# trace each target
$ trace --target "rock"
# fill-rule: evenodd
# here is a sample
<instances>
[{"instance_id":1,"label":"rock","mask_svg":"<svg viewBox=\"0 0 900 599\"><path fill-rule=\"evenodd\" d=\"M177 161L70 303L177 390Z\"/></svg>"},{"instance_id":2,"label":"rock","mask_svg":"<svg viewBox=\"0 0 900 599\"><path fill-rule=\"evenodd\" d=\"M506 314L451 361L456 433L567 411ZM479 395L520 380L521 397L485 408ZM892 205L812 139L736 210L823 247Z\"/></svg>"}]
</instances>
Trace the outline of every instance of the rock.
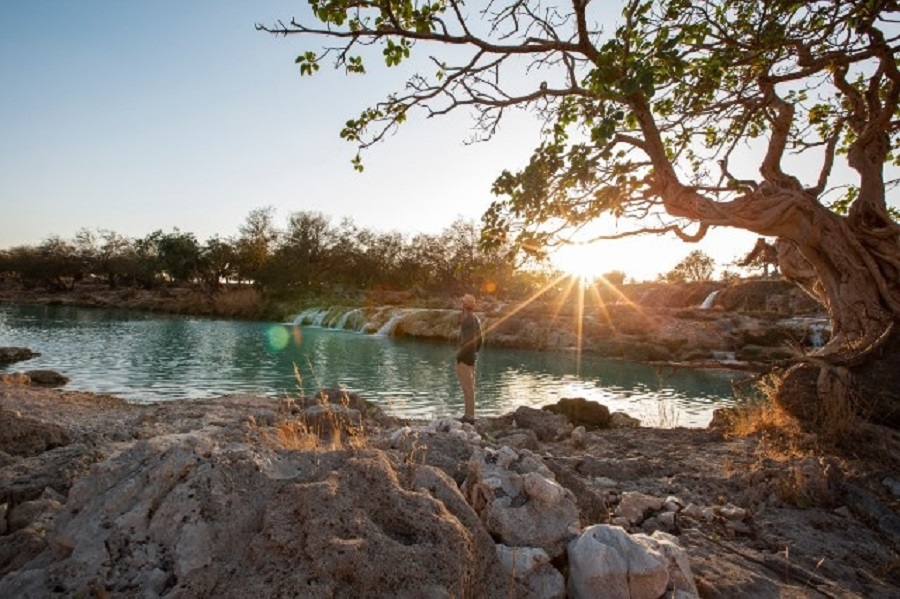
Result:
<instances>
[{"instance_id":1,"label":"rock","mask_svg":"<svg viewBox=\"0 0 900 599\"><path fill-rule=\"evenodd\" d=\"M659 553L666 560L669 579L667 589L674 592L674 597L699 597L698 591L695 585L687 553L678 543L678 538L659 530L649 536L638 534L633 537L637 542L643 545L650 551Z\"/></svg>"},{"instance_id":2,"label":"rock","mask_svg":"<svg viewBox=\"0 0 900 599\"><path fill-rule=\"evenodd\" d=\"M59 499L51 495L47 497L21 503L17 505L9 511L8 517L8 531L12 533L25 528L40 519L51 521L56 514L62 508L62 504Z\"/></svg>"},{"instance_id":3,"label":"rock","mask_svg":"<svg viewBox=\"0 0 900 599\"><path fill-rule=\"evenodd\" d=\"M349 392L345 389L333 388L322 388L316 395L312 403L308 400L306 405L326 404L332 406L342 406L349 409L358 411L364 418L383 425L392 422L391 417L387 416L379 406L365 399L357 393Z\"/></svg>"},{"instance_id":4,"label":"rock","mask_svg":"<svg viewBox=\"0 0 900 599\"><path fill-rule=\"evenodd\" d=\"M0 364L8 364L28 360L41 355L40 353L37 353L28 348L18 347L0 347Z\"/></svg>"},{"instance_id":5,"label":"rock","mask_svg":"<svg viewBox=\"0 0 900 599\"><path fill-rule=\"evenodd\" d=\"M512 579L524 586L528 597L535 599L563 599L565 595L565 581L561 573L553 567L546 552L541 549L528 547L510 547L500 544L496 545L498 559L505 572L507 579Z\"/></svg>"},{"instance_id":6,"label":"rock","mask_svg":"<svg viewBox=\"0 0 900 599\"><path fill-rule=\"evenodd\" d=\"M33 456L53 448L69 444L71 439L68 433L60 426L17 415L12 412L0 409L0 451L17 456Z\"/></svg>"},{"instance_id":7,"label":"rock","mask_svg":"<svg viewBox=\"0 0 900 599\"><path fill-rule=\"evenodd\" d=\"M843 480L843 475L836 461L829 458L808 457L791 466L790 475L792 482L790 488L785 491L789 498L804 505L812 505L824 507L837 507L841 502L840 491Z\"/></svg>"},{"instance_id":8,"label":"rock","mask_svg":"<svg viewBox=\"0 0 900 599\"><path fill-rule=\"evenodd\" d=\"M669 583L668 560L657 551L653 551L635 540L620 527L604 525L595 525L586 528L582 534L570 542L567 549L570 569L568 584L568 595L573 599L604 597L612 598L658 598L664 594Z\"/></svg>"},{"instance_id":9,"label":"rock","mask_svg":"<svg viewBox=\"0 0 900 599\"><path fill-rule=\"evenodd\" d=\"M747 518L747 511L740 507L731 504L727 504L718 510L720 515L728 521L741 521Z\"/></svg>"},{"instance_id":10,"label":"rock","mask_svg":"<svg viewBox=\"0 0 900 599\"><path fill-rule=\"evenodd\" d=\"M610 417L610 422L609 424L610 428L636 428L640 427L640 420L629 415L623 412L613 412Z\"/></svg>"},{"instance_id":11,"label":"rock","mask_svg":"<svg viewBox=\"0 0 900 599\"><path fill-rule=\"evenodd\" d=\"M533 430L537 436L538 440L543 442L555 440L565 435L570 433L572 427L569 423L567 418L564 416L525 406L520 406L514 413L515 422L520 427Z\"/></svg>"},{"instance_id":12,"label":"rock","mask_svg":"<svg viewBox=\"0 0 900 599\"><path fill-rule=\"evenodd\" d=\"M900 498L900 480L894 479L896 478L887 477L882 480L882 485L889 490L892 495L896 497Z\"/></svg>"},{"instance_id":13,"label":"rock","mask_svg":"<svg viewBox=\"0 0 900 599\"><path fill-rule=\"evenodd\" d=\"M375 450L315 452L266 449L239 443L219 445L191 432L137 442L129 449L100 464L73 486L50 540L51 552L0 579L0 596L86 595L92 583L109 590L147 588L168 596L294 596L301 588L306 596L338 596L350 589L362 596L501 596L507 581L502 579L495 545L450 478L428 466L392 463L387 453Z\"/></svg>"},{"instance_id":14,"label":"rock","mask_svg":"<svg viewBox=\"0 0 900 599\"><path fill-rule=\"evenodd\" d=\"M0 536L6 535L8 528L7 520L8 508L8 503L4 503L0 505Z\"/></svg>"},{"instance_id":15,"label":"rock","mask_svg":"<svg viewBox=\"0 0 900 599\"><path fill-rule=\"evenodd\" d=\"M39 370L29 370L24 373L29 376L32 384L42 386L63 386L69 382L69 378L56 371L52 370L41 369Z\"/></svg>"},{"instance_id":16,"label":"rock","mask_svg":"<svg viewBox=\"0 0 900 599\"><path fill-rule=\"evenodd\" d=\"M588 429L597 428L605 428L609 426L610 412L608 408L600 403L582 398L562 398L555 404L544 406L543 410L563 415L575 426L583 426Z\"/></svg>"},{"instance_id":17,"label":"rock","mask_svg":"<svg viewBox=\"0 0 900 599\"><path fill-rule=\"evenodd\" d=\"M305 409L303 414L308 430L317 435L330 438L337 432L349 434L360 429L361 423L361 415L359 411L342 405L327 404L323 405L314 405Z\"/></svg>"},{"instance_id":18,"label":"rock","mask_svg":"<svg viewBox=\"0 0 900 599\"><path fill-rule=\"evenodd\" d=\"M571 436L573 446L580 449L585 447L586 443L587 435L586 430L584 426L578 426L572 431Z\"/></svg>"},{"instance_id":19,"label":"rock","mask_svg":"<svg viewBox=\"0 0 900 599\"><path fill-rule=\"evenodd\" d=\"M539 447L539 442L536 433L530 429L512 429L497 436L497 442L515 449L520 449L537 450Z\"/></svg>"},{"instance_id":20,"label":"rock","mask_svg":"<svg viewBox=\"0 0 900 599\"><path fill-rule=\"evenodd\" d=\"M26 373L19 372L0 374L0 383L6 383L4 384L26 386L31 384L31 379Z\"/></svg>"},{"instance_id":21,"label":"rock","mask_svg":"<svg viewBox=\"0 0 900 599\"><path fill-rule=\"evenodd\" d=\"M663 506L663 500L638 492L624 492L621 496L620 502L615 511L615 515L626 519L630 524L635 525L640 524L647 515L655 511L661 510Z\"/></svg>"},{"instance_id":22,"label":"rock","mask_svg":"<svg viewBox=\"0 0 900 599\"><path fill-rule=\"evenodd\" d=\"M425 430L417 432L413 431L399 437L392 446L403 454L411 462L428 465L437 468L442 471L455 481L458 485L464 482L468 471L467 463L473 452L473 447L465 436L454 435L453 431L463 431L459 426L460 422L454 422L458 426L447 433L436 433Z\"/></svg>"},{"instance_id":23,"label":"rock","mask_svg":"<svg viewBox=\"0 0 900 599\"><path fill-rule=\"evenodd\" d=\"M501 450L476 449L468 462L468 475L462 487L466 499L479 515L489 533L505 545L536 547L543 549L553 558L563 554L566 544L580 527L578 509L571 492L558 485L552 473L537 456L526 450L516 451L504 446Z\"/></svg>"}]
</instances>

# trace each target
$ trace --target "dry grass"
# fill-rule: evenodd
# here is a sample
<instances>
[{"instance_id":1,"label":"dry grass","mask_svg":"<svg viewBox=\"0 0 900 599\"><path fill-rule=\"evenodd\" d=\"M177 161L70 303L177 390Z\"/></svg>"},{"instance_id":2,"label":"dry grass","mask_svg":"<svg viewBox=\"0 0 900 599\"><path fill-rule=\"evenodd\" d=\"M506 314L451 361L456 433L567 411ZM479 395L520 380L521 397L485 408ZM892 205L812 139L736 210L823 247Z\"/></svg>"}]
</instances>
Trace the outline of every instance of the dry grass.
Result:
<instances>
[{"instance_id":1,"label":"dry grass","mask_svg":"<svg viewBox=\"0 0 900 599\"><path fill-rule=\"evenodd\" d=\"M302 389L302 378L296 365L294 365L294 376L297 381L299 392L298 400L288 397L279 400L277 421L270 427L256 425L251 418L251 422L265 442L284 449L301 451L320 450L362 449L370 446L363 421L364 416L357 411L351 411L348 392L342 391L339 405L333 405L325 392L320 392L312 403L308 402ZM318 409L312 410L306 407L308 403L313 407ZM354 414L359 414L358 420L350 416Z\"/></svg>"},{"instance_id":2,"label":"dry grass","mask_svg":"<svg viewBox=\"0 0 900 599\"><path fill-rule=\"evenodd\" d=\"M729 421L729 434L740 437L755 437L759 438L760 457L781 460L806 456L809 452L808 447L811 440L810 435L805 431L798 420L779 405L775 399L778 388L776 378L766 377L759 382L755 389L756 393L731 410Z\"/></svg>"}]
</instances>

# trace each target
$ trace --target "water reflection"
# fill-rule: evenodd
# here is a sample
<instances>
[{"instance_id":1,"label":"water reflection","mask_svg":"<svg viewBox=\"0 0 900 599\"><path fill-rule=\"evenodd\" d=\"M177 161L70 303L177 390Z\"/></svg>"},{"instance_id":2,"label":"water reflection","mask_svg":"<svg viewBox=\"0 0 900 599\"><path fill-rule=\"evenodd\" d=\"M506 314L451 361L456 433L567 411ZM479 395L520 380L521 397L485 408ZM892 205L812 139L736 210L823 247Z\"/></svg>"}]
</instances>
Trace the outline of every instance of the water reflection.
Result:
<instances>
[{"instance_id":1,"label":"water reflection","mask_svg":"<svg viewBox=\"0 0 900 599\"><path fill-rule=\"evenodd\" d=\"M40 358L9 366L5 370L48 368L59 370L71 378L69 388L117 394L135 402L207 397L236 393L279 395L313 394L319 387L343 387L360 393L401 415L424 417L462 414L462 399L453 369L454 347L447 345L274 323L242 322L156 315L128 311L39 306L0 306L0 346L25 346L42 353ZM643 419L646 424L706 426L713 408L731 404L731 375L719 372L657 370L644 364L605 360L582 354L579 367L575 353L548 353L491 348L489 344L479 358L477 373L478 412L483 415L505 413L521 405L540 406L565 397L584 396Z\"/></svg>"}]
</instances>

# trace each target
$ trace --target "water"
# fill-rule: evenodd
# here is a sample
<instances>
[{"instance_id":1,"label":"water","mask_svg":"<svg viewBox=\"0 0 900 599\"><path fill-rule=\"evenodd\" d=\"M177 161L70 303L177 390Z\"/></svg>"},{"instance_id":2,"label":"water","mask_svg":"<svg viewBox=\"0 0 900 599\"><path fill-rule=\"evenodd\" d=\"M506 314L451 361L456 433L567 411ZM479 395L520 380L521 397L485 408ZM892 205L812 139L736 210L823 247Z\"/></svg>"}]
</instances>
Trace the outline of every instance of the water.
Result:
<instances>
[{"instance_id":1,"label":"water","mask_svg":"<svg viewBox=\"0 0 900 599\"><path fill-rule=\"evenodd\" d=\"M699 307L702 309L709 309L712 307L716 297L719 293L720 290L713 290L704 300Z\"/></svg>"},{"instance_id":2,"label":"water","mask_svg":"<svg viewBox=\"0 0 900 599\"><path fill-rule=\"evenodd\" d=\"M314 394L319 387L342 387L359 393L397 415L428 418L461 415L463 407L453 363L455 349L450 345L279 323L229 321L112 310L63 307L0 305L0 346L24 346L42 354L39 358L0 367L0 372L47 368L59 371L72 379L66 389L110 393L134 402L144 402L213 397L230 394L283 395ZM565 397L582 397L605 404L613 411L624 411L651 426L707 426L714 408L732 404L731 381L737 373L682 370L661 372L647 365L582 356L580 367L574 354L491 348L488 343L477 364L477 413L484 416L509 412L522 405L538 407Z\"/></svg>"}]
</instances>

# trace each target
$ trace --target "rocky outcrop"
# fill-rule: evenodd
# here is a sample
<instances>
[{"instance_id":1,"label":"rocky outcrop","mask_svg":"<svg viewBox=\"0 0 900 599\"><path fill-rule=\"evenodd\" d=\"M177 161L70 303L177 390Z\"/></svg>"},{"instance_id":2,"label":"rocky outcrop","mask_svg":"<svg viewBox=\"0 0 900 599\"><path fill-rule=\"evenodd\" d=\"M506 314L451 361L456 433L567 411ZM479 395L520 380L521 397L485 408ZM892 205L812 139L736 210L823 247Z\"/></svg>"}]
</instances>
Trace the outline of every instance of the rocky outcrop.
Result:
<instances>
[{"instance_id":1,"label":"rocky outcrop","mask_svg":"<svg viewBox=\"0 0 900 599\"><path fill-rule=\"evenodd\" d=\"M364 436L342 446L339 439L301 449L288 444L278 432L305 419L310 407L267 398L236 397L133 407L104 396L0 385L0 410L17 429L47 440L31 445L13 435L0 448L0 596L106 596L110 597L279 596L444 596L557 598L582 596L771 597L813 588L827 596L893 598L898 588L886 568L896 554L897 517L879 495L897 498L900 486L893 475L873 475L875 488L842 476L843 461L805 457L768 460L756 438L731 438L699 429L575 429L566 417L541 410L481 419L476 426L449 419L379 425L357 409ZM532 450L508 446L510 439L519 439Z\"/></svg>"},{"instance_id":2,"label":"rocky outcrop","mask_svg":"<svg viewBox=\"0 0 900 599\"><path fill-rule=\"evenodd\" d=\"M312 597L388 595L402 597L499 595L502 584L495 547L451 479L431 467L395 463L381 451L292 452L262 449L244 444L221 445L201 435L166 436L138 443L131 449L99 465L71 488L65 510L57 517L40 570L24 569L0 580L1 596L47 596L51 591L83 596L99 590L118 597L143 588L158 596L270 596L303 594Z\"/></svg>"},{"instance_id":3,"label":"rocky outcrop","mask_svg":"<svg viewBox=\"0 0 900 599\"><path fill-rule=\"evenodd\" d=\"M28 348L18 347L0 347L0 365L13 363L28 360L41 355Z\"/></svg>"}]
</instances>

